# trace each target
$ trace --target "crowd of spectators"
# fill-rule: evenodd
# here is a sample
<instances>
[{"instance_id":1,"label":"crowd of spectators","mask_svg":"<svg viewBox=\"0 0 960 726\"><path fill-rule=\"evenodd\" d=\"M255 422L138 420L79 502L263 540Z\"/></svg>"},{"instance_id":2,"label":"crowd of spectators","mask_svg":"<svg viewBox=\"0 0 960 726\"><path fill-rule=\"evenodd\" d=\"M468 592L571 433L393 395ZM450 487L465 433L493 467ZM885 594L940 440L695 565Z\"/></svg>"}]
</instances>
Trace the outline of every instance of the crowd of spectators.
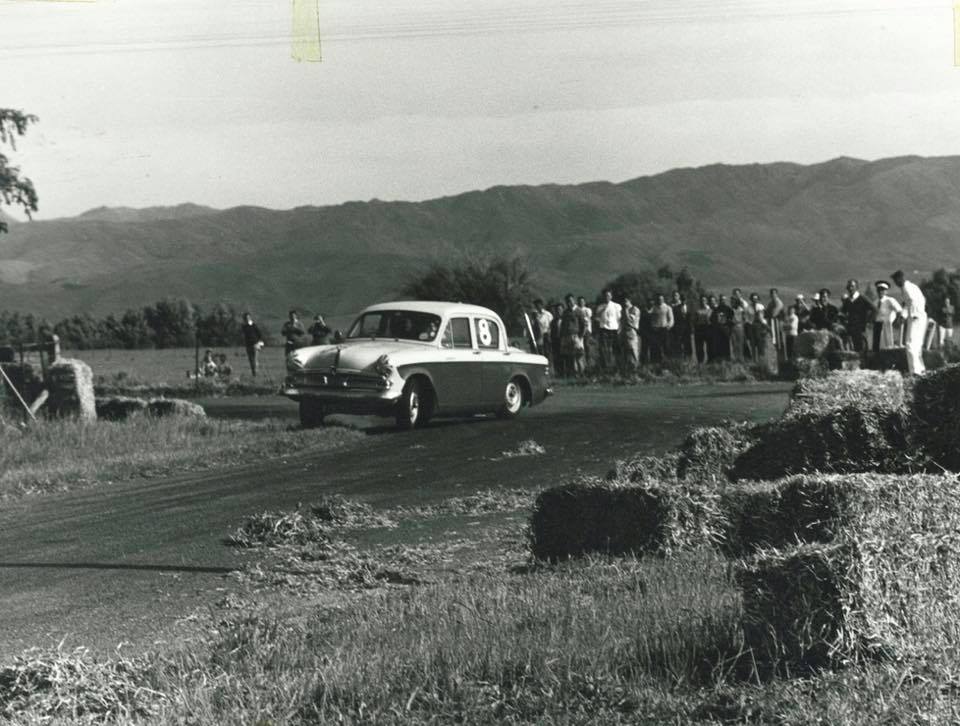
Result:
<instances>
[{"instance_id":1,"label":"crowd of spectators","mask_svg":"<svg viewBox=\"0 0 960 726\"><path fill-rule=\"evenodd\" d=\"M849 280L839 305L834 304L830 289L820 289L809 301L800 293L790 305L784 302L775 287L765 301L755 292L745 296L740 288L734 288L729 296L706 294L691 302L678 289L671 292L669 302L662 293L634 301L626 294L616 300L613 291L607 288L592 309L583 296L565 295L564 302L549 306L537 298L530 319L536 349L549 359L556 374L563 376L582 376L587 369L631 375L643 364L660 364L668 357L705 363L723 361L762 363L774 356L779 362L793 357L796 337L807 330L827 330L841 338L843 348L863 354L898 347L907 348L910 372L923 372L922 348L945 344L953 335L954 310L948 298L929 326L924 297L919 287L898 271L891 277L903 294L899 300L890 293L891 284L883 280L875 282L876 296L873 300L862 294L857 280Z\"/></svg>"}]
</instances>

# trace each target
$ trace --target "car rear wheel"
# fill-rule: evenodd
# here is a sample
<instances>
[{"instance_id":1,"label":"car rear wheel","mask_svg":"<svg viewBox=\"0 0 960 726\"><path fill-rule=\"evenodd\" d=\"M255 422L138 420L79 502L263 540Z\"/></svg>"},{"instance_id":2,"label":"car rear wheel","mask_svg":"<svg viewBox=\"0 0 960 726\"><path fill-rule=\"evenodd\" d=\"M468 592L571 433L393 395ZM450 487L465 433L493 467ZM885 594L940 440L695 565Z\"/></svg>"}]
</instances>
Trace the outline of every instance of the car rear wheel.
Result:
<instances>
[{"instance_id":1,"label":"car rear wheel","mask_svg":"<svg viewBox=\"0 0 960 726\"><path fill-rule=\"evenodd\" d=\"M497 412L498 417L507 419L516 417L519 413L523 405L524 397L522 385L519 379L515 378L507 382L504 392L503 401L500 408Z\"/></svg>"},{"instance_id":2,"label":"car rear wheel","mask_svg":"<svg viewBox=\"0 0 960 726\"><path fill-rule=\"evenodd\" d=\"M302 428L315 428L323 425L325 413L322 405L310 400L299 400L299 417Z\"/></svg>"},{"instance_id":3,"label":"car rear wheel","mask_svg":"<svg viewBox=\"0 0 960 726\"><path fill-rule=\"evenodd\" d=\"M398 402L399 407L396 416L397 426L403 429L410 429L423 425L429 416L427 395L424 387L420 380L415 378L408 381L405 386Z\"/></svg>"}]
</instances>

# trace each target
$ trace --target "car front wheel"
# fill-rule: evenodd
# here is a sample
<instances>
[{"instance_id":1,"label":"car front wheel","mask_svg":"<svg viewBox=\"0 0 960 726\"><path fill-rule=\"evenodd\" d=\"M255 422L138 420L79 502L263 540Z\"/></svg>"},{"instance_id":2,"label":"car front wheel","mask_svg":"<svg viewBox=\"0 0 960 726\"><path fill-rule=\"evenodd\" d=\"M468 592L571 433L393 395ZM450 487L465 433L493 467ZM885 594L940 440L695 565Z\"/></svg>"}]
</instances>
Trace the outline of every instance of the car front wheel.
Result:
<instances>
[{"instance_id":1,"label":"car front wheel","mask_svg":"<svg viewBox=\"0 0 960 726\"><path fill-rule=\"evenodd\" d=\"M420 381L415 378L407 382L399 399L396 420L398 427L405 429L410 429L422 425L428 416L426 408L427 401L424 388Z\"/></svg>"},{"instance_id":2,"label":"car front wheel","mask_svg":"<svg viewBox=\"0 0 960 726\"><path fill-rule=\"evenodd\" d=\"M325 413L321 405L313 401L303 399L299 401L299 417L302 428L315 428L323 425Z\"/></svg>"},{"instance_id":3,"label":"car front wheel","mask_svg":"<svg viewBox=\"0 0 960 726\"><path fill-rule=\"evenodd\" d=\"M500 408L496 414L501 418L513 418L517 416L522 408L524 399L523 392L519 379L516 378L509 381L505 386L503 401Z\"/></svg>"}]
</instances>

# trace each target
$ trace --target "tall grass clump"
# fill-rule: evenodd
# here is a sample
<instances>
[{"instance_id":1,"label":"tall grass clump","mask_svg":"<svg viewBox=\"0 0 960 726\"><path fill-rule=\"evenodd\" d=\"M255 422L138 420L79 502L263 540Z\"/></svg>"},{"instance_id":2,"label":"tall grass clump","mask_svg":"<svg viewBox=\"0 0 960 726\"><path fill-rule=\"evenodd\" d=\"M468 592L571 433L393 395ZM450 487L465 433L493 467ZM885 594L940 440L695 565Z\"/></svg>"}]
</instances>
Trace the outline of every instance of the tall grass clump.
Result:
<instances>
[{"instance_id":1,"label":"tall grass clump","mask_svg":"<svg viewBox=\"0 0 960 726\"><path fill-rule=\"evenodd\" d=\"M69 419L39 421L24 430L4 434L4 444L0 449L0 498L70 489L105 482L157 475L193 467L234 465L240 461L290 453L316 446L339 447L361 440L363 434L337 427L307 431L298 429L281 420L237 421L175 416L167 417L139 416L124 422L85 423Z\"/></svg>"},{"instance_id":2,"label":"tall grass clump","mask_svg":"<svg viewBox=\"0 0 960 726\"><path fill-rule=\"evenodd\" d=\"M363 606L321 611L299 625L285 625L266 617L237 623L206 653L185 653L171 676L178 702L171 715L191 714L204 723L251 723L256 717L312 723L492 723L549 721L558 717L589 717L605 722L649 714L651 705L643 692L666 694L678 688L710 685L724 679L742 648L737 594L714 553L687 553L677 561L595 560L518 575L484 575L364 600Z\"/></svg>"}]
</instances>

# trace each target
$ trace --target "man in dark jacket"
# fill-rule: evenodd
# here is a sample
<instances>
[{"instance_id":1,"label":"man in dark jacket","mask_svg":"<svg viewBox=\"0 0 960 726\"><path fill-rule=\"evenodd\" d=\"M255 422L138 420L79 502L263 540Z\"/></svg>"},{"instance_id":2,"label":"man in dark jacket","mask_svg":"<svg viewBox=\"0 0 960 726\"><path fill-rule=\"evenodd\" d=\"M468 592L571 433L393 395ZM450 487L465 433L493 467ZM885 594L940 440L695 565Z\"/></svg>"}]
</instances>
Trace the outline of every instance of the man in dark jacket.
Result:
<instances>
[{"instance_id":1,"label":"man in dark jacket","mask_svg":"<svg viewBox=\"0 0 960 726\"><path fill-rule=\"evenodd\" d=\"M316 315L313 323L308 331L312 338L312 345L325 345L330 344L333 331L326 325L322 315Z\"/></svg>"},{"instance_id":2,"label":"man in dark jacket","mask_svg":"<svg viewBox=\"0 0 960 726\"><path fill-rule=\"evenodd\" d=\"M867 338L867 327L875 320L876 310L873 304L860 293L857 280L852 279L847 282L847 295L843 302L841 313L847 336L850 340L855 351L862 354L870 348Z\"/></svg>"},{"instance_id":3,"label":"man in dark jacket","mask_svg":"<svg viewBox=\"0 0 960 726\"><path fill-rule=\"evenodd\" d=\"M290 310L288 320L283 326L281 332L285 341L285 357L302 345L302 340L306 332L295 310Z\"/></svg>"},{"instance_id":4,"label":"man in dark jacket","mask_svg":"<svg viewBox=\"0 0 960 726\"><path fill-rule=\"evenodd\" d=\"M241 327L246 351L252 375L256 378L258 367L258 357L259 351L264 345L260 330L254 322L249 312L243 313L243 323Z\"/></svg>"},{"instance_id":5,"label":"man in dark jacket","mask_svg":"<svg viewBox=\"0 0 960 726\"><path fill-rule=\"evenodd\" d=\"M810 313L810 320L816 330L833 330L834 325L839 321L839 310L830 301L830 289L825 288L820 291L818 300Z\"/></svg>"}]
</instances>

